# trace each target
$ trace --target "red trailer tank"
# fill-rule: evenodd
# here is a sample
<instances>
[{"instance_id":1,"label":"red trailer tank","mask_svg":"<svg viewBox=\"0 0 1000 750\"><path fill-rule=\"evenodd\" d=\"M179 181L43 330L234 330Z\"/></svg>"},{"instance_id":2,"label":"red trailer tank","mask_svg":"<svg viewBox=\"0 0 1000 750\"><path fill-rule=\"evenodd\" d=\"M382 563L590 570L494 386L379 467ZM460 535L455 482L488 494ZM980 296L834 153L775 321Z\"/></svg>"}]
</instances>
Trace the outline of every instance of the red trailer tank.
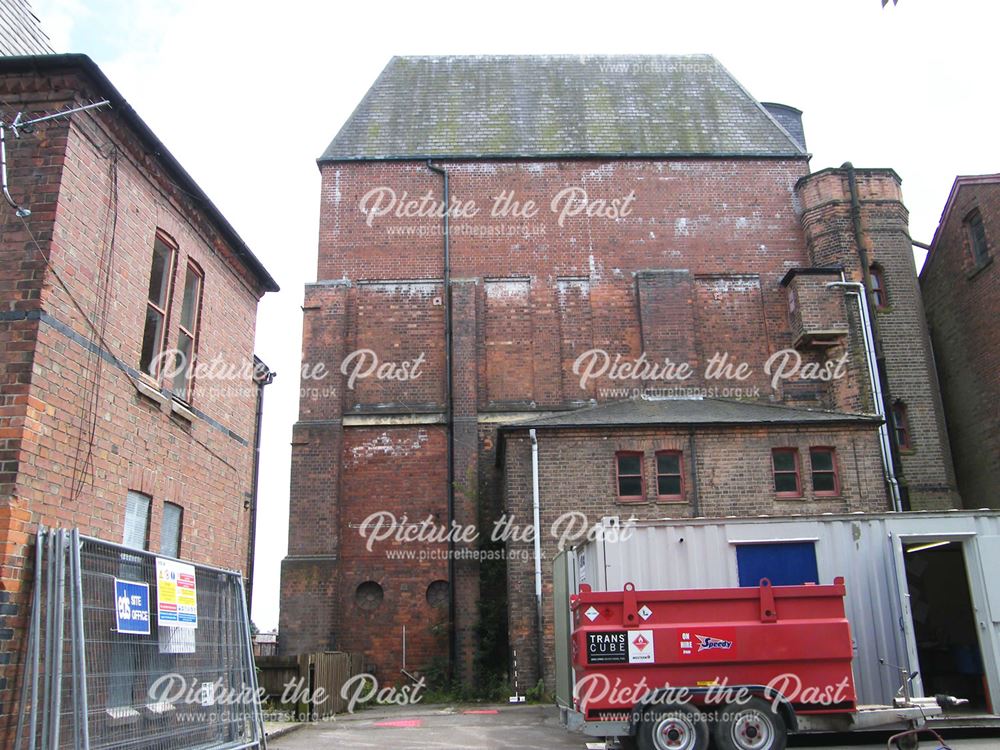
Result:
<instances>
[{"instance_id":1,"label":"red trailer tank","mask_svg":"<svg viewBox=\"0 0 1000 750\"><path fill-rule=\"evenodd\" d=\"M638 591L629 583L622 592L594 592L582 584L580 594L571 597L573 662L576 679L575 705L586 721L621 720L654 694L656 703L691 703L704 706L732 704L740 687L769 701L779 696L794 714L844 713L856 710L856 699L852 671L852 641L844 605L844 578L837 578L833 585L772 586L765 578L758 587L699 590Z\"/></svg>"}]
</instances>

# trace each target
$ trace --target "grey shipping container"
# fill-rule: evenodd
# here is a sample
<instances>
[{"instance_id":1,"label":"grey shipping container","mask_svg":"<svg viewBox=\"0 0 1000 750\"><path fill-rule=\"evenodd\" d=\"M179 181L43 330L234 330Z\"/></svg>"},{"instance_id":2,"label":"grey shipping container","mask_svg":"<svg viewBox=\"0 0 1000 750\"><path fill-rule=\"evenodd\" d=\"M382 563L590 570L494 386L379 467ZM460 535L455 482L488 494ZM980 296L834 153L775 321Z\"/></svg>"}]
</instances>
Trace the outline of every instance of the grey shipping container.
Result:
<instances>
[{"instance_id":1,"label":"grey shipping container","mask_svg":"<svg viewBox=\"0 0 1000 750\"><path fill-rule=\"evenodd\" d=\"M755 585L763 575L776 583L832 583L835 576L847 579L846 607L854 643L854 672L859 704L890 704L900 687L902 668L910 672L914 696L946 693L970 699L959 714L949 714L947 723L965 726L996 725L1000 708L1000 513L983 511L930 512L714 519L669 520L621 525L609 518L589 541L559 555L554 562L555 590L563 595L555 603L557 701L566 709L572 708L573 686L566 593L575 593L584 582L596 591L621 590L628 581L641 590L707 588Z\"/></svg>"}]
</instances>

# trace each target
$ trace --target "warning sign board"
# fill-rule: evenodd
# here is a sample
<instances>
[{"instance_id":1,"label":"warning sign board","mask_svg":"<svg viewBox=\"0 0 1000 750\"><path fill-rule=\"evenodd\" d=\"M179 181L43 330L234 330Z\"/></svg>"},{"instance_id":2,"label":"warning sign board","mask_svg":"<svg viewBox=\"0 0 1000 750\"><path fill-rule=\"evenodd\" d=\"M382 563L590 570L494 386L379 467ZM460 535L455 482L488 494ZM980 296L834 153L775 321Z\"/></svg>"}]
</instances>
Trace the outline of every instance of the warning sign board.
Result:
<instances>
[{"instance_id":1,"label":"warning sign board","mask_svg":"<svg viewBox=\"0 0 1000 750\"><path fill-rule=\"evenodd\" d=\"M653 629L630 631L628 634L628 663L650 663L654 661L654 646Z\"/></svg>"},{"instance_id":2,"label":"warning sign board","mask_svg":"<svg viewBox=\"0 0 1000 750\"><path fill-rule=\"evenodd\" d=\"M157 584L157 614L159 626L197 628L197 595L195 571L193 565L165 559L156 558Z\"/></svg>"}]
</instances>

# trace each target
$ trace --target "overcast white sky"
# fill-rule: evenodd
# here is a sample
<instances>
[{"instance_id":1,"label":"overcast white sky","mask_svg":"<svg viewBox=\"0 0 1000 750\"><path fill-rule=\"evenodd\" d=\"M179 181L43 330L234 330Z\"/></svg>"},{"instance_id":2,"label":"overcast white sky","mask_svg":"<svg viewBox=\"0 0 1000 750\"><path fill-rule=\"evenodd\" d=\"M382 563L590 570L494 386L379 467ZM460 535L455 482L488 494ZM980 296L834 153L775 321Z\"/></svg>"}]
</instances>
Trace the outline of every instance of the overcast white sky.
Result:
<instances>
[{"instance_id":1,"label":"overcast white sky","mask_svg":"<svg viewBox=\"0 0 1000 750\"><path fill-rule=\"evenodd\" d=\"M879 0L774 1L694 0L685 3L563 2L384 2L335 3L240 0L31 0L57 51L89 54L225 214L279 282L283 292L266 296L259 309L256 352L279 374L266 396L253 619L263 628L277 627L280 562L286 551L291 427L296 417L303 284L315 279L319 197L318 157L392 55L504 53L712 53L758 98L802 108L813 170L852 161L858 167L892 167L901 175L914 238L929 243L955 175L1000 172L997 40L1000 4L981 0L902 0L883 9Z\"/></svg>"}]
</instances>

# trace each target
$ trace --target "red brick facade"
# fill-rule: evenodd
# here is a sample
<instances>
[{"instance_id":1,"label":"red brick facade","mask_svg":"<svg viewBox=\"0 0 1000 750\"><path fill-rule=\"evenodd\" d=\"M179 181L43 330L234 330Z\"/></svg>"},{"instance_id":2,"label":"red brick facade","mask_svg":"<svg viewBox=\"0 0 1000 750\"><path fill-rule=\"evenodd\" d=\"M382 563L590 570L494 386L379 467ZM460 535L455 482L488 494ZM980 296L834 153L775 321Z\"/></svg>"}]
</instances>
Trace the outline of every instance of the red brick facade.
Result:
<instances>
[{"instance_id":1,"label":"red brick facade","mask_svg":"<svg viewBox=\"0 0 1000 750\"><path fill-rule=\"evenodd\" d=\"M544 638L544 677L547 685L554 685L554 662L551 564L559 550L582 541L580 513L593 525L610 515L622 521L670 518L743 516L885 511L887 502L876 439L871 427L810 427L791 425L783 427L750 427L646 428L537 430L543 566ZM519 667L530 681L537 673L533 545L513 542L508 546L508 565L511 644L519 655ZM511 432L506 442L505 471L506 513L522 524L532 524L532 489L531 444L525 430ZM645 490L642 501L619 501L615 484L615 455L621 451L641 452ZM782 498L773 492L771 450L792 448L798 451L801 498ZM818 495L813 489L809 461L811 447L834 448L839 491L832 497ZM665 500L657 496L656 453L672 450L681 456L682 498Z\"/></svg>"},{"instance_id":2,"label":"red brick facade","mask_svg":"<svg viewBox=\"0 0 1000 750\"><path fill-rule=\"evenodd\" d=\"M994 260L1000 249L1000 175L961 177L956 180L920 279L938 370L959 488L967 508L1000 507L997 489L1000 484L1000 331L996 323L1000 307L1000 272ZM984 253L976 251L973 225L977 217L981 223Z\"/></svg>"},{"instance_id":3,"label":"red brick facade","mask_svg":"<svg viewBox=\"0 0 1000 750\"><path fill-rule=\"evenodd\" d=\"M848 279L862 279L842 169L810 175L804 159L445 160L452 203L450 234L456 522L478 523L484 537L504 508L527 524L531 510L530 453L524 434L515 433L497 466L498 424L631 397L640 390L714 389L709 394L845 412L873 412L857 310L825 282L840 280L840 270L824 270L823 283L788 272L820 266L843 268ZM362 544L360 526L374 512L447 523L444 243L440 216L423 214L421 206L442 199L442 177L420 161L323 162L318 282L306 288L300 420L294 432L289 550L282 573L281 647L287 654L325 648L365 651L381 679L397 680L407 623L407 666L416 671L447 658L445 639L435 640L443 612L428 602L427 587L448 574L441 559L391 559L401 547L429 557L446 544ZM697 483L701 515L874 510L888 507L875 429L866 427L764 429L712 429L696 435ZM894 301L882 327L893 395L906 394L921 449L902 459L914 508L944 507L956 500L898 182L890 171L859 170L862 223L870 256L881 264ZM664 429L638 432L611 430L540 438L545 469L542 497L544 519L570 508L587 513L590 523L623 512L609 492L615 444L652 453L664 447L688 451L691 434ZM836 498L775 501L767 445L790 441L807 461L809 445L836 446L843 485ZM508 561L509 636L518 649L522 688L536 679L532 562L523 557ZM474 560L455 560L458 673L470 679L477 646L477 600L504 594L483 590ZM626 361L689 363L694 374L684 382L642 382L605 373L581 380L577 359L595 348ZM763 369L769 355L798 345L803 367L846 359L844 376L833 380L797 376L775 382ZM556 197L569 188L585 189L593 214L563 215ZM641 517L691 515L689 499L666 506L654 502L626 509ZM705 368L727 364L751 368L741 380L707 377ZM381 586L382 602L364 599L366 581ZM419 377L404 379L405 365L419 361ZM790 312L790 285L800 312Z\"/></svg>"},{"instance_id":4,"label":"red brick facade","mask_svg":"<svg viewBox=\"0 0 1000 750\"><path fill-rule=\"evenodd\" d=\"M245 365L251 362L257 301L274 282L249 268L213 217L194 198L169 159L153 153L148 134L122 113L126 105L87 58L73 56L32 66L16 63L0 65L0 93L7 122L17 112L51 112L109 96L115 106L51 122L7 144L11 193L32 212L25 225L5 202L0 207L0 396L0 654L0 738L9 722L15 703L31 575L25 568L30 539L38 525L80 528L81 533L121 543L128 491L142 492L151 498L148 549L159 550L163 503L175 503L183 509L180 551L185 559L246 571L250 515L245 507L251 488L257 387L249 379L225 380L196 375L186 414L171 407L172 378L150 379L138 372L154 239L158 231L176 243L164 347L176 348L185 268L193 262L204 272L197 359Z\"/></svg>"}]
</instances>

